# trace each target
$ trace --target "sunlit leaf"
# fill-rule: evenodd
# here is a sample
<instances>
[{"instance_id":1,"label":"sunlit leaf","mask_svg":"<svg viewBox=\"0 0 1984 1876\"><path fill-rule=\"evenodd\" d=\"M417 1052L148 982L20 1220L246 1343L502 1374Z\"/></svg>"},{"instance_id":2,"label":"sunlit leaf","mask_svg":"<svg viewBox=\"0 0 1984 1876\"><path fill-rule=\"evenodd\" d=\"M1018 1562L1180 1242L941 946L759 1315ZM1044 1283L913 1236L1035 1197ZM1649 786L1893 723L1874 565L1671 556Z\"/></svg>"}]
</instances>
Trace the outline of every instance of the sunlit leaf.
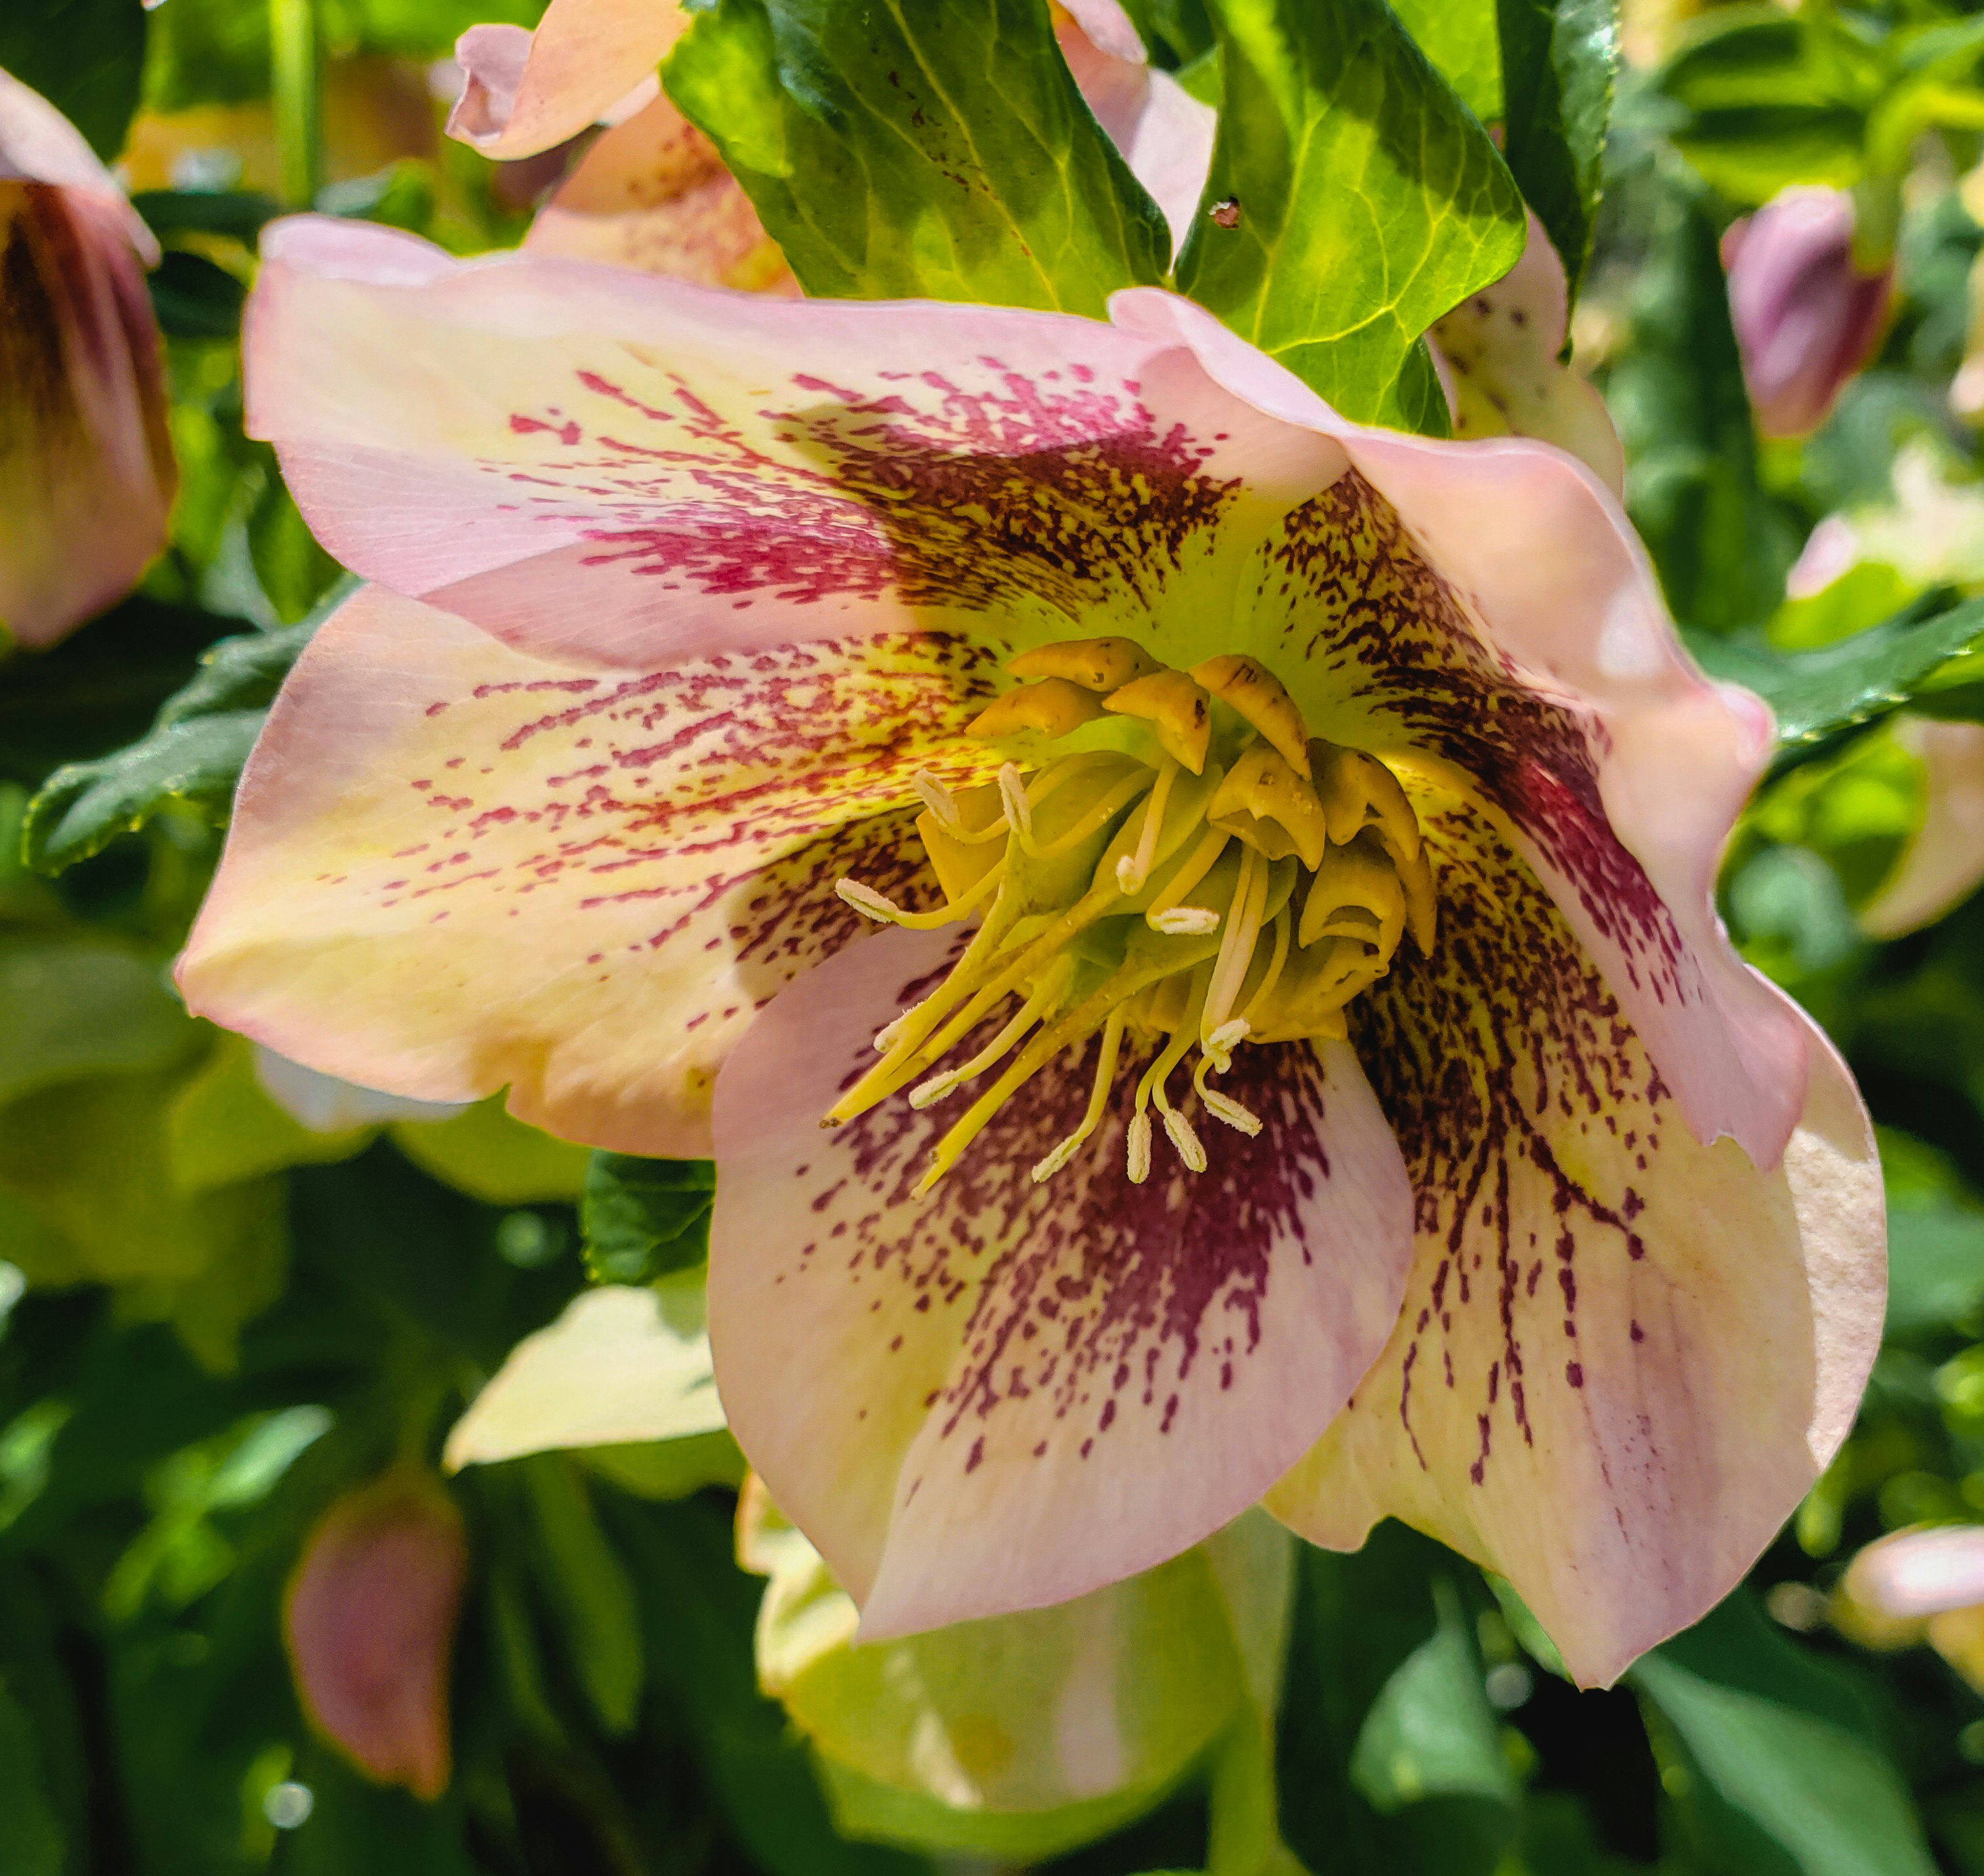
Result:
<instances>
[{"instance_id":1,"label":"sunlit leaf","mask_svg":"<svg viewBox=\"0 0 1984 1876\"><path fill-rule=\"evenodd\" d=\"M1214 0L1224 57L1224 99L1206 199L1221 211L1200 216L1178 260L1178 284L1244 337L1299 374L1346 417L1444 431L1446 408L1420 334L1469 294L1507 272L1521 253L1524 227L1517 190L1483 129L1431 69L1382 0L1350 0L1325 8L1289 0Z\"/></svg>"},{"instance_id":2,"label":"sunlit leaf","mask_svg":"<svg viewBox=\"0 0 1984 1876\"><path fill-rule=\"evenodd\" d=\"M809 294L858 298L918 297L1100 314L1111 291L1164 277L1169 245L1163 218L1088 110L1054 42L1047 8L1035 0L994 0L962 9L893 4L851 8L833 0L716 0L670 55L664 79L670 98L713 139Z\"/></svg>"}]
</instances>

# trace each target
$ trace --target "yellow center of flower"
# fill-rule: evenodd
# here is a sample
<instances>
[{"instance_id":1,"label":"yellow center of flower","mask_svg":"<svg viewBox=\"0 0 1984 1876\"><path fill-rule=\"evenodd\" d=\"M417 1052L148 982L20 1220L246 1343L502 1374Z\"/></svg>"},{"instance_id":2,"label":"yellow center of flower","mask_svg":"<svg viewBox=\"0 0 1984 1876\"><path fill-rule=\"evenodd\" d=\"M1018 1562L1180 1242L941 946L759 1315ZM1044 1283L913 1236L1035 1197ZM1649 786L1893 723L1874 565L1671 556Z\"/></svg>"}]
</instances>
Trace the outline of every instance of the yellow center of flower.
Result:
<instances>
[{"instance_id":1,"label":"yellow center of flower","mask_svg":"<svg viewBox=\"0 0 1984 1876\"><path fill-rule=\"evenodd\" d=\"M1080 1124L1032 1170L1042 1182L1065 1165L1102 1123L1127 1035L1144 1068L1136 1085L1127 1146L1129 1177L1141 1183L1151 1171L1155 1113L1178 1157L1195 1173L1207 1166L1205 1146L1170 1089L1195 1051L1188 1079L1207 1115L1250 1135L1262 1124L1247 1109L1211 1085L1241 1045L1346 1037L1346 1005L1386 972L1404 934L1429 950L1435 924L1435 894L1416 818L1396 778L1376 757L1313 737L1284 686L1252 657L1222 656L1184 671L1161 666L1131 640L1111 638L1058 643L1025 653L1009 667L1024 682L979 715L969 733L985 740L1030 740L1049 752L1038 767L1004 766L996 781L953 794L927 772L917 782L927 806L916 824L947 904L935 912L907 913L857 881L840 881L841 898L874 920L927 929L978 915L981 925L940 988L876 1036L880 1059L827 1115L837 1126L902 1089L921 1109L975 1086L977 1098L937 1146L918 1190L928 1191L1005 1102L1058 1055L1102 1038L1091 1095ZM1131 747L1051 751L1053 744L1110 716L1123 720ZM946 1059L1009 1005L1007 1019L964 1059Z\"/></svg>"}]
</instances>

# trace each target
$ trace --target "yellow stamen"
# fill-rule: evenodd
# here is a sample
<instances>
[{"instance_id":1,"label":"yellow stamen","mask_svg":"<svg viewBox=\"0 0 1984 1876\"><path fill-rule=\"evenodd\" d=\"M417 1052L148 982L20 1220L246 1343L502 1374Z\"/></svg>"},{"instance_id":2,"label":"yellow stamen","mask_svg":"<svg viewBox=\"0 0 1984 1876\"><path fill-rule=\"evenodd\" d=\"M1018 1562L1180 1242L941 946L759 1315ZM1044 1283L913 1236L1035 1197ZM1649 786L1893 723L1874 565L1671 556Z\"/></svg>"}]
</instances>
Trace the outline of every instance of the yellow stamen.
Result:
<instances>
[{"instance_id":1,"label":"yellow stamen","mask_svg":"<svg viewBox=\"0 0 1984 1876\"><path fill-rule=\"evenodd\" d=\"M1408 796L1377 757L1309 737L1294 700L1264 665L1242 654L1207 660L1188 673L1165 669L1129 639L1098 639L1038 647L1012 662L1024 684L982 712L974 728L984 735L1064 735L1113 715L1120 725L1034 767L1006 761L992 781L954 790L930 770L911 778L923 810L916 822L947 901L938 911L911 913L860 881L840 881L840 896L867 918L920 930L974 915L982 920L940 987L876 1036L879 1059L835 1104L823 1124L839 1125L899 1092L924 1110L970 1082L989 1080L937 1143L917 1190L927 1191L1035 1075L1098 1038L1096 1067L1079 1123L1031 1170L1037 1183L1061 1170L1102 1126L1126 1045L1151 1058L1137 1081L1124 1146L1129 1179L1149 1178L1158 1121L1188 1172L1209 1163L1199 1132L1168 1092L1175 1070L1195 1052L1191 1089L1211 1118L1250 1136L1262 1132L1262 1118L1210 1082L1231 1071L1240 1049L1347 1037L1346 1005L1387 972L1406 933L1424 952L1435 938L1436 880Z\"/></svg>"}]
</instances>

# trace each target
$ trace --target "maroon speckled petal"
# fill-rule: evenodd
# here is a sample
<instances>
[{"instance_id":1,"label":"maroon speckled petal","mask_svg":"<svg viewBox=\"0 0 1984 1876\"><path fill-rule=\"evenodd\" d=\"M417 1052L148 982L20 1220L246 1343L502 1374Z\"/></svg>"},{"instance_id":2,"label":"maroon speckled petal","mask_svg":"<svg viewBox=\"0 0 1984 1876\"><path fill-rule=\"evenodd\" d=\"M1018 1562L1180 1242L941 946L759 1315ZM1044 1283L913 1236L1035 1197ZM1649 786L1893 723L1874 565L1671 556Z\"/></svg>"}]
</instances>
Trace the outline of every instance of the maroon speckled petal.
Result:
<instances>
[{"instance_id":1,"label":"maroon speckled petal","mask_svg":"<svg viewBox=\"0 0 1984 1876\"><path fill-rule=\"evenodd\" d=\"M1845 1072L1816 1035L1811 1096L1781 1166L1760 1171L1733 1141L1698 1143L1626 1015L1541 885L1476 807L1420 789L1418 805L1448 888L1435 957L1405 957L1358 1008L1353 1039L1406 1154L1418 1195L1417 1254L1404 1311L1386 1352L1324 1441L1268 1497L1269 1507L1315 1542L1354 1549L1379 1516L1400 1515L1509 1577L1585 1683L1609 1682L1638 1653L1700 1617L1737 1582L1816 1478L1846 1432L1879 1336L1884 1299L1884 1213L1870 1126Z\"/></svg>"},{"instance_id":2,"label":"maroon speckled petal","mask_svg":"<svg viewBox=\"0 0 1984 1876\"><path fill-rule=\"evenodd\" d=\"M1180 1168L1161 1136L1151 1177L1134 1186L1124 1170L1129 1073L1101 1131L1058 1176L1036 1186L1029 1169L1074 1126L1088 1100L1095 1049L1044 1072L1013 1100L927 1199L910 1196L955 1102L918 1113L898 1099L831 1133L819 1117L872 1053L871 1037L952 954L950 935L893 932L842 954L773 1003L730 1062L716 1093L718 1188L709 1296L718 1377L732 1429L774 1495L863 1604L866 1633L901 1633L1066 1599L1155 1564L1215 1530L1255 1500L1327 1425L1390 1331L1408 1256L1412 1200L1395 1143L1348 1048L1243 1049L1222 1086L1266 1123L1253 1139L1200 1119L1212 1165L1195 1179Z\"/></svg>"},{"instance_id":3,"label":"maroon speckled petal","mask_svg":"<svg viewBox=\"0 0 1984 1876\"><path fill-rule=\"evenodd\" d=\"M850 872L912 903L927 888L910 774L926 764L954 782L980 778L987 757L955 739L987 693L983 650L937 636L827 643L645 673L526 656L452 616L370 587L319 631L279 699L243 780L225 860L179 967L179 983L194 1010L343 1079L427 1100L470 1100L510 1083L514 1111L556 1133L624 1151L671 1156L707 1152L709 1092L726 1055L754 1013L797 973L868 927L834 895L834 881Z\"/></svg>"}]
</instances>

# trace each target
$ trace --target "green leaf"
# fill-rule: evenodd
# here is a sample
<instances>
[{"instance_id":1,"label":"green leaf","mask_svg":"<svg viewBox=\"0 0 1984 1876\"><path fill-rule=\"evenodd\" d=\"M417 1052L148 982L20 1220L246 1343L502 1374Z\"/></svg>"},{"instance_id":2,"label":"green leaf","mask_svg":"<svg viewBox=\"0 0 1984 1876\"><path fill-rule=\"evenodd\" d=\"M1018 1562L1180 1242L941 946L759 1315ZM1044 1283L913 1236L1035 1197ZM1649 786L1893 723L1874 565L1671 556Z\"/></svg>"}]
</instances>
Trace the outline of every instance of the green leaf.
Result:
<instances>
[{"instance_id":1,"label":"green leaf","mask_svg":"<svg viewBox=\"0 0 1984 1876\"><path fill-rule=\"evenodd\" d=\"M1476 1797L1513 1805L1519 1794L1501 1747L1484 1690L1482 1668L1453 1586L1443 1580L1434 1586L1438 1628L1391 1675L1365 1720L1352 1756L1349 1775L1358 1790L1379 1812L1391 1813L1431 1796Z\"/></svg>"},{"instance_id":2,"label":"green leaf","mask_svg":"<svg viewBox=\"0 0 1984 1876\"><path fill-rule=\"evenodd\" d=\"M240 774L280 684L317 628L353 588L347 581L307 619L281 630L223 639L203 653L193 680L163 706L150 730L136 742L107 757L65 766L51 776L30 805L23 833L28 864L45 872L55 873L101 851L116 836L142 826L170 801L185 801L217 824L225 824Z\"/></svg>"},{"instance_id":3,"label":"green leaf","mask_svg":"<svg viewBox=\"0 0 1984 1876\"><path fill-rule=\"evenodd\" d=\"M1504 110L1503 64L1494 0L1396 0L1391 8L1424 53L1484 126L1503 117Z\"/></svg>"},{"instance_id":4,"label":"green leaf","mask_svg":"<svg viewBox=\"0 0 1984 1876\"><path fill-rule=\"evenodd\" d=\"M578 1196L588 1163L588 1149L545 1133L508 1113L501 1096L495 1095L444 1120L397 1122L389 1130L400 1151L428 1174L483 1203L511 1206L573 1199Z\"/></svg>"},{"instance_id":5,"label":"green leaf","mask_svg":"<svg viewBox=\"0 0 1984 1876\"><path fill-rule=\"evenodd\" d=\"M65 1859L63 1836L42 1784L35 1733L29 1714L0 1679L0 1868L12 1876L62 1876Z\"/></svg>"},{"instance_id":6,"label":"green leaf","mask_svg":"<svg viewBox=\"0 0 1984 1876\"><path fill-rule=\"evenodd\" d=\"M1690 635L1689 646L1711 676L1752 689L1771 705L1778 718L1778 770L1821 753L1842 737L1908 704L1926 678L1948 660L1984 637L1984 601L1972 601L1925 617L1919 605L1882 624L1830 646L1802 653L1785 654L1753 642Z\"/></svg>"},{"instance_id":7,"label":"green leaf","mask_svg":"<svg viewBox=\"0 0 1984 1876\"><path fill-rule=\"evenodd\" d=\"M1930 1876L1934 1869L1905 1784L1877 1738L1853 1686L1771 1629L1748 1593L1740 1592L1693 1630L1641 1660L1628 1678L1671 1732L1683 1776L1663 1781L1685 1794L1684 1811L1710 1849L1713 1867L1754 1871L1787 1868L1807 1876Z\"/></svg>"},{"instance_id":8,"label":"green leaf","mask_svg":"<svg viewBox=\"0 0 1984 1876\"><path fill-rule=\"evenodd\" d=\"M1491 1605L1478 1575L1439 1546L1392 1522L1379 1524L1359 1552L1343 1555L1305 1549L1299 1552L1296 1617L1282 1703L1278 1762L1282 1829L1291 1849L1312 1868L1350 1876L1396 1876L1399 1871L1438 1870L1442 1876L1487 1876L1501 1868L1516 1819L1504 1787L1484 1796L1489 1779L1479 1727L1481 1669L1475 1659L1470 1622ZM1396 1777L1401 1756L1439 1774L1413 1799L1409 1777ZM1424 1710L1424 1700L1461 1701L1455 1713L1443 1716ZM1467 1694L1460 1680L1463 1662L1472 1662L1476 1692Z\"/></svg>"},{"instance_id":9,"label":"green leaf","mask_svg":"<svg viewBox=\"0 0 1984 1876\"><path fill-rule=\"evenodd\" d=\"M715 1167L711 1162L650 1159L601 1151L593 1153L586 1171L580 1206L587 1267L596 1282L615 1284L645 1284L672 1272L690 1269L706 1261L715 1188Z\"/></svg>"},{"instance_id":10,"label":"green leaf","mask_svg":"<svg viewBox=\"0 0 1984 1876\"><path fill-rule=\"evenodd\" d=\"M1984 1213L1950 1209L1930 1211L1892 1209L1888 1223L1888 1293L1885 1333L1891 1336L1948 1327L1969 1317L1984 1299Z\"/></svg>"},{"instance_id":11,"label":"green leaf","mask_svg":"<svg viewBox=\"0 0 1984 1876\"><path fill-rule=\"evenodd\" d=\"M148 279L152 305L162 331L169 337L194 340L233 339L239 332L246 289L236 277L203 255L179 249L168 249Z\"/></svg>"},{"instance_id":12,"label":"green leaf","mask_svg":"<svg viewBox=\"0 0 1984 1876\"><path fill-rule=\"evenodd\" d=\"M139 192L132 196L132 206L161 240L186 233L216 234L236 240L252 248L266 224L281 213L279 204L267 196L247 190L169 190Z\"/></svg>"},{"instance_id":13,"label":"green leaf","mask_svg":"<svg viewBox=\"0 0 1984 1876\"><path fill-rule=\"evenodd\" d=\"M74 123L106 163L116 159L139 100L145 62L146 22L141 0L11 0L0 12L0 68L39 92Z\"/></svg>"},{"instance_id":14,"label":"green leaf","mask_svg":"<svg viewBox=\"0 0 1984 1876\"><path fill-rule=\"evenodd\" d=\"M92 937L13 937L0 941L0 1033L6 1040L0 1055L0 1104L52 1085L109 1074L136 1073L164 1068L189 1052L199 1032L166 987L156 965L112 940Z\"/></svg>"},{"instance_id":15,"label":"green leaf","mask_svg":"<svg viewBox=\"0 0 1984 1876\"><path fill-rule=\"evenodd\" d=\"M1499 0L1500 35L1506 103L1503 149L1510 168L1563 263L1570 298L1573 305L1590 257L1602 180L1603 158L1618 59L1617 0Z\"/></svg>"},{"instance_id":16,"label":"green leaf","mask_svg":"<svg viewBox=\"0 0 1984 1876\"><path fill-rule=\"evenodd\" d=\"M806 1752L779 1707L759 1693L753 1658L753 1633L761 1586L735 1567L730 1519L719 1509L698 1499L672 1505L638 1505L602 1493L600 1512L638 1590L652 1676L670 1697L733 1833L765 1876L932 1876L929 1861L893 1850L846 1842L833 1831Z\"/></svg>"},{"instance_id":17,"label":"green leaf","mask_svg":"<svg viewBox=\"0 0 1984 1876\"><path fill-rule=\"evenodd\" d=\"M584 1482L574 1467L559 1455L546 1454L519 1463L536 1515L542 1585L559 1619L582 1686L604 1726L612 1733L625 1734L635 1724L646 1672L635 1596L625 1569L595 1517Z\"/></svg>"},{"instance_id":18,"label":"green leaf","mask_svg":"<svg viewBox=\"0 0 1984 1876\"><path fill-rule=\"evenodd\" d=\"M1783 577L1797 544L1759 488L1756 441L1728 300L1714 206L1699 183L1670 158L1647 180L1651 199L1632 205L1651 223L1649 250L1633 290L1631 344L1606 382L1606 399L1626 449L1627 509L1653 556L1671 607L1685 625L1721 632L1768 618L1783 597Z\"/></svg>"},{"instance_id":19,"label":"green leaf","mask_svg":"<svg viewBox=\"0 0 1984 1876\"><path fill-rule=\"evenodd\" d=\"M675 48L663 70L669 96L715 143L809 294L855 298L916 297L1102 314L1111 292L1164 278L1169 241L1162 216L1087 109L1054 42L1046 0L994 0L961 8L888 0L856 7L834 0L715 0Z\"/></svg>"},{"instance_id":20,"label":"green leaf","mask_svg":"<svg viewBox=\"0 0 1984 1876\"><path fill-rule=\"evenodd\" d=\"M1348 418L1444 431L1446 407L1420 336L1437 319L1515 264L1524 241L1522 208L1516 188L1486 133L1379 0L1314 6L1297 0L1217 0L1213 9L1222 36L1225 92L1206 196L1235 205L1233 226L1199 217L1178 263L1178 286L1247 339L1296 373Z\"/></svg>"},{"instance_id":21,"label":"green leaf","mask_svg":"<svg viewBox=\"0 0 1984 1876\"><path fill-rule=\"evenodd\" d=\"M1736 203L1759 204L1788 185L1810 182L1849 186L1861 176L1868 111L1886 87L1889 76L1875 45L1814 14L1798 16L1771 4L1730 5L1701 22L1658 76L1659 92L1682 115L1669 132L1675 145L1714 188Z\"/></svg>"}]
</instances>

